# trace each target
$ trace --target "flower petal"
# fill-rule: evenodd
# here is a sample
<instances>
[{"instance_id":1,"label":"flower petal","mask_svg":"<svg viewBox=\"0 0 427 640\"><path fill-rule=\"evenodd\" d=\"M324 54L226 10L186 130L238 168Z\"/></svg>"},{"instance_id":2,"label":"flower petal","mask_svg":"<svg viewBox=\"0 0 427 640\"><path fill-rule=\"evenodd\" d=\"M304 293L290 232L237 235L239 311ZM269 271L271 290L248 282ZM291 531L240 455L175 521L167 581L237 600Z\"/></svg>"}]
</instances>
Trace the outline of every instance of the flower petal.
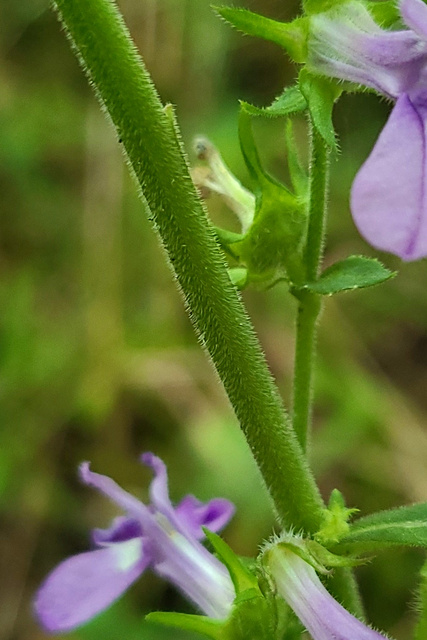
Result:
<instances>
[{"instance_id":1,"label":"flower petal","mask_svg":"<svg viewBox=\"0 0 427 640\"><path fill-rule=\"evenodd\" d=\"M229 613L236 594L229 574L225 566L196 539L182 534L178 530L167 531L167 527L157 530L156 539L153 543L153 568L156 573L178 587L204 614L214 618L225 618Z\"/></svg>"},{"instance_id":2,"label":"flower petal","mask_svg":"<svg viewBox=\"0 0 427 640\"><path fill-rule=\"evenodd\" d=\"M328 12L317 14L311 17L308 49L309 53L308 64L312 71L336 78L368 86L389 97L396 98L403 92L415 86L427 61L427 45L414 32L406 30L398 31L387 31L380 28L363 5L357 2L348 2Z\"/></svg>"},{"instance_id":3,"label":"flower petal","mask_svg":"<svg viewBox=\"0 0 427 640\"><path fill-rule=\"evenodd\" d=\"M145 452L140 458L142 463L150 467L154 473L154 477L151 482L149 491L151 503L155 509L167 517L174 519L174 508L169 498L167 470L166 466L161 459L150 452Z\"/></svg>"},{"instance_id":4,"label":"flower petal","mask_svg":"<svg viewBox=\"0 0 427 640\"><path fill-rule=\"evenodd\" d=\"M119 516L113 520L112 525L106 529L97 528L92 531L92 540L95 545L100 546L105 546L110 543L123 542L134 538L141 537L143 533L141 525L137 520L123 516Z\"/></svg>"},{"instance_id":5,"label":"flower petal","mask_svg":"<svg viewBox=\"0 0 427 640\"><path fill-rule=\"evenodd\" d=\"M91 471L88 462L81 463L79 470L80 477L84 483L95 488L108 497L121 508L131 514L138 520L144 522L145 520L152 521L152 516L148 508L136 498L124 490L109 477Z\"/></svg>"},{"instance_id":6,"label":"flower petal","mask_svg":"<svg viewBox=\"0 0 427 640\"><path fill-rule=\"evenodd\" d=\"M401 0L399 4L399 10L405 24L422 38L427 41L427 5L421 0Z\"/></svg>"},{"instance_id":7,"label":"flower petal","mask_svg":"<svg viewBox=\"0 0 427 640\"><path fill-rule=\"evenodd\" d=\"M229 521L235 512L235 506L229 501L222 498L215 498L206 503L200 501L192 495L188 495L175 507L175 511L180 520L196 539L201 539L205 536L201 527L205 527L214 532L220 531Z\"/></svg>"},{"instance_id":8,"label":"flower petal","mask_svg":"<svg viewBox=\"0 0 427 640\"><path fill-rule=\"evenodd\" d=\"M68 631L84 623L106 608L115 600L136 580L149 564L151 559L149 551L142 547L142 540L139 538L75 556L64 561L49 575L39 590L35 600L35 612L42 625L50 632Z\"/></svg>"},{"instance_id":9,"label":"flower petal","mask_svg":"<svg viewBox=\"0 0 427 640\"><path fill-rule=\"evenodd\" d=\"M426 218L427 212L424 198L425 178L425 137L424 124L418 111L406 94L402 94L395 106L369 157L358 173L353 184L351 198L351 208L355 223L363 237L375 247L395 254L406 260L415 260L427 254Z\"/></svg>"},{"instance_id":10,"label":"flower petal","mask_svg":"<svg viewBox=\"0 0 427 640\"><path fill-rule=\"evenodd\" d=\"M314 640L386 640L384 636L368 627L342 607L328 592L320 581L314 569L306 562L292 551L279 546L268 552L268 565L277 586L277 590L298 616Z\"/></svg>"}]
</instances>

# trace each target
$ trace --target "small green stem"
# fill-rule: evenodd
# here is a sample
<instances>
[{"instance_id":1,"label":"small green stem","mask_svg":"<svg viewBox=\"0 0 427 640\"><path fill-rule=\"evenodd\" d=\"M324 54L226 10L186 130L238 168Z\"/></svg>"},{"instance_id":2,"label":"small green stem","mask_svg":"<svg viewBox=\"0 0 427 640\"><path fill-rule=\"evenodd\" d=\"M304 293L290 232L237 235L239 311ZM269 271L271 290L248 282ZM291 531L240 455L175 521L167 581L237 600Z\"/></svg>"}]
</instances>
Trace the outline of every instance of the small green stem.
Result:
<instances>
[{"instance_id":1,"label":"small green stem","mask_svg":"<svg viewBox=\"0 0 427 640\"><path fill-rule=\"evenodd\" d=\"M317 278L321 262L324 242L326 204L329 178L329 151L324 140L315 127L311 124L311 150L310 169L309 222L305 255L306 273L307 281L312 281Z\"/></svg>"},{"instance_id":2,"label":"small green stem","mask_svg":"<svg viewBox=\"0 0 427 640\"><path fill-rule=\"evenodd\" d=\"M293 395L293 427L304 452L306 449L311 423L313 379L317 327L317 323L321 308L321 297L306 290L295 292L299 301L297 323ZM305 282L315 281L318 276L322 258L325 229L326 207L329 173L329 153L325 142L311 123L311 145L309 211L309 223L305 256ZM357 585L352 570L347 568L336 568L329 582L329 589L348 610L363 619L363 609Z\"/></svg>"},{"instance_id":3,"label":"small green stem","mask_svg":"<svg viewBox=\"0 0 427 640\"><path fill-rule=\"evenodd\" d=\"M296 342L293 387L293 425L301 447L305 452L311 424L313 377L316 336L316 324L321 308L320 297L307 290L296 293L299 301L296 328ZM311 151L310 172L309 221L305 257L305 281L310 282L317 278L322 256L324 237L326 206L326 199L328 183L329 154L325 143L315 127L311 126Z\"/></svg>"},{"instance_id":4,"label":"small green stem","mask_svg":"<svg viewBox=\"0 0 427 640\"><path fill-rule=\"evenodd\" d=\"M307 291L303 291L298 296L298 304L296 328L296 340L293 385L293 426L301 447L305 452L311 423L313 388L313 377L316 336L317 332L316 327L317 320L320 310L320 301L318 296Z\"/></svg>"},{"instance_id":5,"label":"small green stem","mask_svg":"<svg viewBox=\"0 0 427 640\"><path fill-rule=\"evenodd\" d=\"M230 281L222 252L190 178L186 161L173 120L163 107L142 61L137 53L113 0L57 0L56 5L73 44L104 108L111 118L148 207L150 218L159 234L184 296L189 313L201 341L209 353L223 384L284 525L311 533L319 528L322 518L323 504L318 489L290 423L254 332L237 292Z\"/></svg>"}]
</instances>

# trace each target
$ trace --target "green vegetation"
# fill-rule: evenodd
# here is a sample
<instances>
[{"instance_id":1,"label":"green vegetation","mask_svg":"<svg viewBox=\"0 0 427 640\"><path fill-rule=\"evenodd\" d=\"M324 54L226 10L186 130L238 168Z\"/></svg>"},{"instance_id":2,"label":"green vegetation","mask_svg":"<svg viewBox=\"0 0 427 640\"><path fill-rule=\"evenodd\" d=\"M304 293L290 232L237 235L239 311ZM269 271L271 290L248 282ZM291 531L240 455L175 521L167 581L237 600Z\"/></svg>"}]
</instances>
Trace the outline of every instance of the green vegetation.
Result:
<instances>
[{"instance_id":1,"label":"green vegetation","mask_svg":"<svg viewBox=\"0 0 427 640\"><path fill-rule=\"evenodd\" d=\"M106 523L114 513L104 500L78 484L75 467L83 459L91 459L94 467L144 497L149 475L133 461L142 450L153 450L168 462L174 498L190 491L202 499L221 494L235 501L238 512L225 537L236 552L250 556L275 524L270 502L210 364L198 345L158 243L147 220L119 149L46 0L5 0L0 7L0 123L1 229L0 412L0 637L21 640L44 639L31 616L31 596L45 574L64 557L87 548L87 530ZM363 516L378 510L427 499L426 469L427 449L427 264L420 262L403 266L398 276L379 288L336 296L328 302L320 329L312 451L317 475L325 498L338 485L350 507L357 503ZM128 0L119 3L164 102L175 103L188 150L194 135L203 133L215 142L233 172L250 188L251 182L240 153L238 137L238 98L260 107L267 105L297 73L274 44L240 36L223 25L204 0ZM352 254L376 255L359 237L351 220L346 199L353 176L368 153L389 109L369 94L343 97L334 113L341 151L340 162L332 161L332 206L325 266ZM407 639L411 625L415 570L424 560L417 551L406 551L390 560L387 553L357 570L370 620L379 627L390 628L397 640ZM113 609L69 637L74 640L188 639L189 635L142 622L147 610L191 610L169 586L148 574ZM266 291L248 290L243 294L273 372L287 402L291 394L293 309L282 286ZM263 165L278 176L286 178L284 121L255 121L254 136L263 142ZM287 21L297 8L280 0L252 0L250 9ZM213 222L230 226L232 215L214 198L208 203ZM304 140L306 123L300 119L294 134ZM387 255L381 259L394 271L399 261Z\"/></svg>"}]
</instances>

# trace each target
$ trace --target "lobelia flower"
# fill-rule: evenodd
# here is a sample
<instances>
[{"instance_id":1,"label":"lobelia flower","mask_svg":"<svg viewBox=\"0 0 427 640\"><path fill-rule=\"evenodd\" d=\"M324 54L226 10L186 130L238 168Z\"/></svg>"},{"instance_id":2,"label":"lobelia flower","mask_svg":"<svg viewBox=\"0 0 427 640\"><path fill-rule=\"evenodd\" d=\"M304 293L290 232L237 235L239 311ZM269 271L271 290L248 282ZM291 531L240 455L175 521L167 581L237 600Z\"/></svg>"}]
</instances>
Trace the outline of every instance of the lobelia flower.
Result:
<instances>
[{"instance_id":1,"label":"lobelia flower","mask_svg":"<svg viewBox=\"0 0 427 640\"><path fill-rule=\"evenodd\" d=\"M97 549L68 558L52 571L40 588L35 599L35 612L42 625L50 632L68 631L86 622L111 604L148 568L174 584L206 615L216 618L227 617L236 594L231 579L224 565L203 547L200 540L204 538L203 525L215 532L224 527L233 515L234 507L228 500L216 498L206 503L201 502L191 495L187 496L174 508L169 499L166 466L159 458L150 453L144 453L140 460L154 471L154 477L150 486L151 505L147 506L125 491L108 477L92 472L87 462L80 466L80 477L84 483L97 489L118 505L127 514L116 518L109 529L95 529L91 537Z\"/></svg>"},{"instance_id":2,"label":"lobelia flower","mask_svg":"<svg viewBox=\"0 0 427 640\"><path fill-rule=\"evenodd\" d=\"M367 626L342 607L328 592L322 584L313 567L290 549L279 544L270 548L266 553L266 562L279 594L284 598L288 605L292 608L314 640L387 640L385 636Z\"/></svg>"},{"instance_id":3,"label":"lobelia flower","mask_svg":"<svg viewBox=\"0 0 427 640\"><path fill-rule=\"evenodd\" d=\"M408 262L427 256L427 7L422 0L400 0L399 8L402 19L408 29L396 31L388 31L380 28L362 3L353 1L343 4L328 12L311 16L309 43L309 68L317 73L367 86L395 101L395 106L369 157L358 173L352 186L351 207L354 221L362 235L375 247L395 254Z\"/></svg>"}]
</instances>

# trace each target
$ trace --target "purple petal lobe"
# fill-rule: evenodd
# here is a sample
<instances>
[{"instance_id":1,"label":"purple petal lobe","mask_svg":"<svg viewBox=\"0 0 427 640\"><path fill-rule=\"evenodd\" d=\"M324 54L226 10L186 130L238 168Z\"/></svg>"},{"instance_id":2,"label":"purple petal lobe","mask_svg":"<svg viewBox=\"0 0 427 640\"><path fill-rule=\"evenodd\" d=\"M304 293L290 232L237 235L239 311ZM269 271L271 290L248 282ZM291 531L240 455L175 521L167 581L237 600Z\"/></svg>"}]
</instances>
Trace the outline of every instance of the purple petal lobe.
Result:
<instances>
[{"instance_id":1,"label":"purple petal lobe","mask_svg":"<svg viewBox=\"0 0 427 640\"><path fill-rule=\"evenodd\" d=\"M150 499L152 504L156 511L158 511L169 518L174 518L174 509L169 498L168 483L168 479L166 466L162 460L149 451L141 455L141 461L152 469L154 473L154 477L150 485Z\"/></svg>"},{"instance_id":2,"label":"purple petal lobe","mask_svg":"<svg viewBox=\"0 0 427 640\"><path fill-rule=\"evenodd\" d=\"M220 498L213 499L206 503L200 501L192 495L188 495L176 506L175 511L181 522L184 523L187 529L192 535L198 539L202 539L204 535L201 527L205 527L214 532L220 531L229 521L235 512L235 507L230 501Z\"/></svg>"},{"instance_id":3,"label":"purple petal lobe","mask_svg":"<svg viewBox=\"0 0 427 640\"><path fill-rule=\"evenodd\" d=\"M123 516L119 516L113 520L112 525L107 529L95 529L92 533L92 540L95 545L100 546L105 546L108 544L116 542L123 542L134 538L141 537L143 532L140 524L137 520Z\"/></svg>"},{"instance_id":4,"label":"purple petal lobe","mask_svg":"<svg viewBox=\"0 0 427 640\"><path fill-rule=\"evenodd\" d=\"M35 612L43 626L50 632L68 631L84 623L102 611L120 596L140 575L150 562L150 557L142 552L142 539L134 539L126 542L114 544L109 547L77 555L61 563L47 578L39 590L35 602Z\"/></svg>"},{"instance_id":5,"label":"purple petal lobe","mask_svg":"<svg viewBox=\"0 0 427 640\"><path fill-rule=\"evenodd\" d=\"M108 477L91 471L88 462L85 462L80 465L80 478L86 484L95 488L108 497L123 510L128 512L137 519L153 519L147 507L136 498L125 491L110 478Z\"/></svg>"},{"instance_id":6,"label":"purple petal lobe","mask_svg":"<svg viewBox=\"0 0 427 640\"><path fill-rule=\"evenodd\" d=\"M406 25L422 38L427 41L427 5L421 0L401 0L399 4L400 13Z\"/></svg>"},{"instance_id":7,"label":"purple petal lobe","mask_svg":"<svg viewBox=\"0 0 427 640\"><path fill-rule=\"evenodd\" d=\"M351 198L351 207L354 220L360 232L369 243L379 249L393 253L405 260L414 260L427 255L426 218L427 213L424 193L425 187L425 137L424 124L419 112L406 94L401 94L371 154L358 173L353 184Z\"/></svg>"},{"instance_id":8,"label":"purple petal lobe","mask_svg":"<svg viewBox=\"0 0 427 640\"><path fill-rule=\"evenodd\" d=\"M153 468L154 476L150 488L152 503L148 508L106 476L91 472L88 462L81 465L80 474L83 482L98 489L128 514L117 517L108 529L95 529L92 534L93 541L100 549L73 557L59 565L48 577L38 592L35 604L36 614L45 628L53 632L70 630L84 623L109 605L149 566L154 572L172 582L203 612L212 617L220 618L228 616L235 594L234 587L227 569L215 556L207 551L199 541L203 536L202 526L207 525L214 531L224 526L233 513L233 505L226 500L214 499L205 505L190 495L175 509L169 500L167 471L163 462L151 453L142 455L142 462Z\"/></svg>"}]
</instances>

